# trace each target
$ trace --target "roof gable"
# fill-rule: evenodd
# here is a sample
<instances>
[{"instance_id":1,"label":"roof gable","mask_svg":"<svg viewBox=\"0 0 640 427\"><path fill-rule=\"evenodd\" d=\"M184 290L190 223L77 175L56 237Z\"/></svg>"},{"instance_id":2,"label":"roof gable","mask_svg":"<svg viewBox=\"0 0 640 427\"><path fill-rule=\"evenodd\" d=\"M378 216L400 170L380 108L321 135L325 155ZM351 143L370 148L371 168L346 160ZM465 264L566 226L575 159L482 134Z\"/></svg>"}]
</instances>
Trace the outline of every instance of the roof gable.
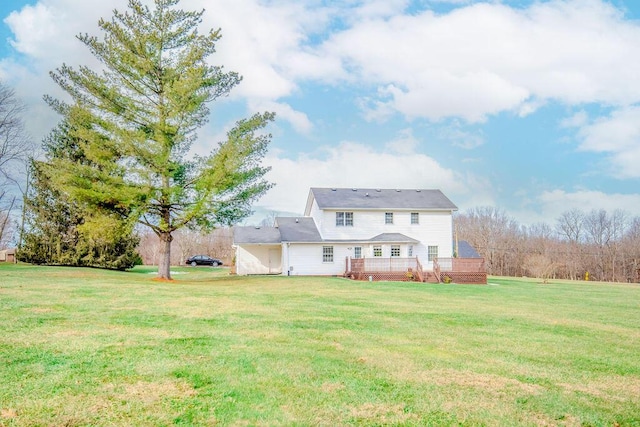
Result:
<instances>
[{"instance_id":1,"label":"roof gable","mask_svg":"<svg viewBox=\"0 0 640 427\"><path fill-rule=\"evenodd\" d=\"M452 203L440 190L434 189L366 189L334 188L311 188L306 212L308 216L312 198L314 199L320 209L345 209L364 210L368 209L439 210L451 211L457 210L457 206Z\"/></svg>"}]
</instances>

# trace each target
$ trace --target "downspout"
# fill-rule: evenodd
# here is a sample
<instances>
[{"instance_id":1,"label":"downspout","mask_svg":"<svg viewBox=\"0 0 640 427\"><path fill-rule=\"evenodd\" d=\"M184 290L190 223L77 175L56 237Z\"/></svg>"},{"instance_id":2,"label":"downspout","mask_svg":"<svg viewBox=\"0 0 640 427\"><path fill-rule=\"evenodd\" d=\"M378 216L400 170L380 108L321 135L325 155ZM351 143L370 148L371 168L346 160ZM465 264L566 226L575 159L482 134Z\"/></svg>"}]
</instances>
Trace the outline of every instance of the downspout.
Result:
<instances>
[{"instance_id":1,"label":"downspout","mask_svg":"<svg viewBox=\"0 0 640 427\"><path fill-rule=\"evenodd\" d=\"M286 257L287 275L290 275L290 257L289 252L290 246L290 242L287 242L286 245Z\"/></svg>"}]
</instances>

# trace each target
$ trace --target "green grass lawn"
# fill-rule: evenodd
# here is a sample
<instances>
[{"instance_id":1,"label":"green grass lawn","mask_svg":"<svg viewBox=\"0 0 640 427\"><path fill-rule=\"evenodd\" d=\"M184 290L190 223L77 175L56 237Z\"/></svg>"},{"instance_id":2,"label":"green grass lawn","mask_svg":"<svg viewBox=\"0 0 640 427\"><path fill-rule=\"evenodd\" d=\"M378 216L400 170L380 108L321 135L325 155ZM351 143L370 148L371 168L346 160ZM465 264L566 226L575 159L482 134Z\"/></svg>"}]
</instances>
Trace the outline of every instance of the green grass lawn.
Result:
<instances>
[{"instance_id":1,"label":"green grass lawn","mask_svg":"<svg viewBox=\"0 0 640 427\"><path fill-rule=\"evenodd\" d=\"M557 282L542 284L526 279L490 278L487 286L348 281L340 278L271 277L233 277L223 268L175 268L175 283L157 282L148 266L126 272L0 264L0 426L163 425L495 425L640 426L640 285Z\"/></svg>"}]
</instances>

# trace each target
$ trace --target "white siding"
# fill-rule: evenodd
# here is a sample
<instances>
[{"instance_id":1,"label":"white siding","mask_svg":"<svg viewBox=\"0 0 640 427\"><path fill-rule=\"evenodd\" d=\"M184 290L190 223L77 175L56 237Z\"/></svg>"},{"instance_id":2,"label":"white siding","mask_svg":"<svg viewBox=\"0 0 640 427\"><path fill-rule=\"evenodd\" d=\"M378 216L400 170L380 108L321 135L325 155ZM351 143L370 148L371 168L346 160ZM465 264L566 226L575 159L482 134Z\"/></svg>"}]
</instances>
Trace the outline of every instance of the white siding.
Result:
<instances>
[{"instance_id":1,"label":"white siding","mask_svg":"<svg viewBox=\"0 0 640 427\"><path fill-rule=\"evenodd\" d=\"M278 274L282 272L281 249L281 245L244 245L236 247L236 273L239 275L262 274Z\"/></svg>"},{"instance_id":2,"label":"white siding","mask_svg":"<svg viewBox=\"0 0 640 427\"><path fill-rule=\"evenodd\" d=\"M366 240L383 233L401 233L420 242L414 245L413 256L418 256L421 261L426 268L431 268L431 263L427 263L427 246L438 246L439 257L449 257L453 256L452 229L452 217L451 212L434 211L404 210L353 211L354 226L335 226L335 215L337 211L350 211L348 210L330 210L320 211L314 201L315 208L311 212L315 219L323 238L333 240ZM385 224L385 212L394 212L394 224ZM364 256L372 256L372 245L362 244ZM419 212L419 224L411 224L411 212ZM383 257L390 257L390 244L381 244L383 248ZM403 245L401 249L401 256L407 256L407 245Z\"/></svg>"},{"instance_id":3,"label":"white siding","mask_svg":"<svg viewBox=\"0 0 640 427\"><path fill-rule=\"evenodd\" d=\"M320 209L314 197L310 211L310 215L315 221L317 227L322 237L323 233L322 233L324 221L324 217L321 210ZM334 215L333 224L335 227L335 217Z\"/></svg>"},{"instance_id":4,"label":"white siding","mask_svg":"<svg viewBox=\"0 0 640 427\"><path fill-rule=\"evenodd\" d=\"M291 275L342 275L345 271L345 260L347 256L352 256L352 252L347 249L353 245L327 243L305 244L297 244L291 243L288 249L288 265ZM323 262L323 246L333 246L334 258L333 262Z\"/></svg>"}]
</instances>

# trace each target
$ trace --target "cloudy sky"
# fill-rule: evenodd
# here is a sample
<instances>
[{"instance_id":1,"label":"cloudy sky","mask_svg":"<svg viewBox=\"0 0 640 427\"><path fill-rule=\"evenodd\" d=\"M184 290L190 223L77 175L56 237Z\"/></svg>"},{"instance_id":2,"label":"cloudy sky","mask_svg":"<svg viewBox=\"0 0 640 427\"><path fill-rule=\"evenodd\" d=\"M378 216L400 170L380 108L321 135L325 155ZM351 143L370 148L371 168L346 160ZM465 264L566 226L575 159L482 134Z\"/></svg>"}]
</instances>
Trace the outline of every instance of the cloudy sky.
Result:
<instances>
[{"instance_id":1,"label":"cloudy sky","mask_svg":"<svg viewBox=\"0 0 640 427\"><path fill-rule=\"evenodd\" d=\"M223 37L210 61L243 74L244 80L229 97L212 105L210 123L201 130L194 152L209 153L235 121L257 111L274 110L279 117L270 130L274 137L265 162L273 168L268 177L276 186L255 206L258 211L302 213L309 187L440 188L462 211L477 206L496 206L525 225L544 220L552 225L559 214L567 209L618 208L640 216L640 2L633 0L468 1L459 0L182 0L181 7L192 10L205 9L204 28L221 28ZM42 101L43 94L61 95L47 73L61 65L92 65L96 62L75 36L81 32L99 36L98 19L111 19L113 9L126 10L126 0L96 2L83 0L1 0L0 5L0 80L13 87L28 107L27 124L31 137L39 142L59 120Z\"/></svg>"}]
</instances>

